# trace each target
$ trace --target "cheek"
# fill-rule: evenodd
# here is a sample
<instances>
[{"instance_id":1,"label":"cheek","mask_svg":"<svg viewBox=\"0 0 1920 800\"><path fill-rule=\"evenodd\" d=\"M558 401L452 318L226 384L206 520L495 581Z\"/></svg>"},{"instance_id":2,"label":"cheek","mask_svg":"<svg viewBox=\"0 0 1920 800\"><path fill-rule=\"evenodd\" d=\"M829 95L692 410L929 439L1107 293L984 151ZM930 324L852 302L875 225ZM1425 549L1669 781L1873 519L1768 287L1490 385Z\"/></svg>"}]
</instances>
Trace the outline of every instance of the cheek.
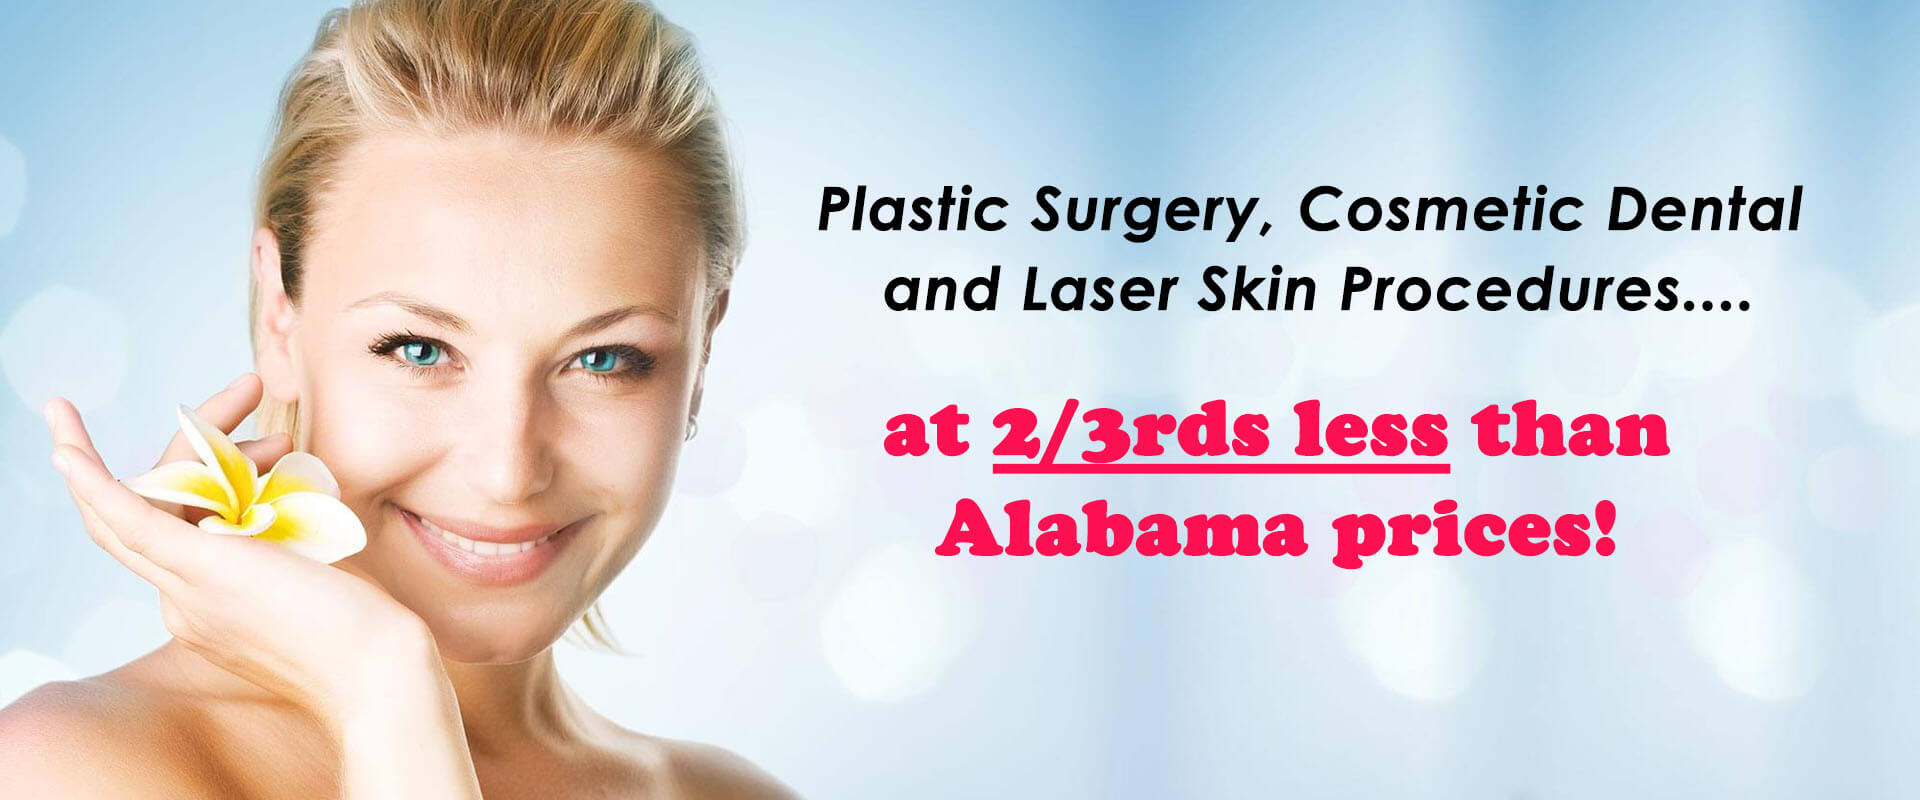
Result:
<instances>
[{"instance_id":1,"label":"cheek","mask_svg":"<svg viewBox=\"0 0 1920 800\"><path fill-rule=\"evenodd\" d=\"M579 482L604 497L604 507L657 514L669 492L683 441L694 377L687 365L692 363L692 355L669 346L649 349L664 355L662 368L629 390L612 393L589 391L578 382L556 390L554 407L560 420L555 441L561 462L581 476Z\"/></svg>"},{"instance_id":2,"label":"cheek","mask_svg":"<svg viewBox=\"0 0 1920 800\"><path fill-rule=\"evenodd\" d=\"M667 402L582 402L567 410L565 430L557 443L559 458L607 501L608 508L657 506L670 486L679 451L679 427L674 421L674 404Z\"/></svg>"},{"instance_id":3,"label":"cheek","mask_svg":"<svg viewBox=\"0 0 1920 800\"><path fill-rule=\"evenodd\" d=\"M300 407L301 424L308 438L306 448L324 461L336 476L349 500L362 499L404 482L431 463L441 449L443 425L435 423L433 406L412 393L367 380L352 364L327 364L310 361Z\"/></svg>"},{"instance_id":4,"label":"cheek","mask_svg":"<svg viewBox=\"0 0 1920 800\"><path fill-rule=\"evenodd\" d=\"M315 410L313 452L336 469L336 475L346 489L362 495L400 484L429 464L440 450L434 432L437 428L402 404L370 392L343 392L329 401L324 398Z\"/></svg>"}]
</instances>

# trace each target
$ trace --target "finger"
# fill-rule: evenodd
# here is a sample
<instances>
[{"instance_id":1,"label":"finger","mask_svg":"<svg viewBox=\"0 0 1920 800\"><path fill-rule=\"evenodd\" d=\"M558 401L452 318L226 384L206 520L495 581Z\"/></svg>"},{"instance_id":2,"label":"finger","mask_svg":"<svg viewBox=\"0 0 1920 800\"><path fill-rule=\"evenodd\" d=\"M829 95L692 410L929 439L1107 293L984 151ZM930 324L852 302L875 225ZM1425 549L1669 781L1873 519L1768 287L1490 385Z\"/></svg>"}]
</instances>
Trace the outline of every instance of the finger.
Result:
<instances>
[{"instance_id":1,"label":"finger","mask_svg":"<svg viewBox=\"0 0 1920 800\"><path fill-rule=\"evenodd\" d=\"M117 535L91 507L76 497L75 502L91 539L117 561L141 578L159 589L163 594L180 589L184 585L179 577L155 564L144 556L129 549L120 541Z\"/></svg>"},{"instance_id":2,"label":"finger","mask_svg":"<svg viewBox=\"0 0 1920 800\"><path fill-rule=\"evenodd\" d=\"M74 447L84 455L96 461L102 460L90 438L80 414L70 401L57 397L48 401L42 409L55 446L66 445Z\"/></svg>"},{"instance_id":3,"label":"finger","mask_svg":"<svg viewBox=\"0 0 1920 800\"><path fill-rule=\"evenodd\" d=\"M64 398L53 398L43 408L43 413L49 426L55 446L67 445L73 447L92 460L104 464L86 429L84 421L75 407ZM167 503L162 506L168 513L177 515L182 511L178 504ZM73 499L79 505L78 496Z\"/></svg>"},{"instance_id":4,"label":"finger","mask_svg":"<svg viewBox=\"0 0 1920 800\"><path fill-rule=\"evenodd\" d=\"M127 549L79 497L70 491L70 495L81 514L84 527L92 540L130 570L157 586L175 579L142 556ZM64 398L54 398L42 408L56 447L68 447L94 463L100 463L100 458L76 408Z\"/></svg>"},{"instance_id":5,"label":"finger","mask_svg":"<svg viewBox=\"0 0 1920 800\"><path fill-rule=\"evenodd\" d=\"M104 522L70 488L70 495L81 515L84 527L92 540L110 555L141 577L163 590L169 585L177 584L177 578L156 566L144 557L127 549ZM44 410L57 443L56 448L65 447L96 464L100 462L76 410L67 400L57 398L47 404Z\"/></svg>"},{"instance_id":6,"label":"finger","mask_svg":"<svg viewBox=\"0 0 1920 800\"><path fill-rule=\"evenodd\" d=\"M201 532L183 521L153 506L118 482L97 460L88 458L70 445L56 447L54 459L78 500L91 509L110 532L126 549L144 557L155 565L191 582L195 565L192 556L198 549L192 546Z\"/></svg>"},{"instance_id":7,"label":"finger","mask_svg":"<svg viewBox=\"0 0 1920 800\"><path fill-rule=\"evenodd\" d=\"M195 413L212 425L229 434L259 405L262 391L261 381L256 374L249 372L243 374L228 386L210 397L195 409ZM176 433L171 440L157 463L198 458L192 446L183 433Z\"/></svg>"},{"instance_id":8,"label":"finger","mask_svg":"<svg viewBox=\"0 0 1920 800\"><path fill-rule=\"evenodd\" d=\"M292 441L286 434L276 433L261 439L243 442L236 444L242 453L255 463L262 474L271 469L274 464L292 450Z\"/></svg>"}]
</instances>

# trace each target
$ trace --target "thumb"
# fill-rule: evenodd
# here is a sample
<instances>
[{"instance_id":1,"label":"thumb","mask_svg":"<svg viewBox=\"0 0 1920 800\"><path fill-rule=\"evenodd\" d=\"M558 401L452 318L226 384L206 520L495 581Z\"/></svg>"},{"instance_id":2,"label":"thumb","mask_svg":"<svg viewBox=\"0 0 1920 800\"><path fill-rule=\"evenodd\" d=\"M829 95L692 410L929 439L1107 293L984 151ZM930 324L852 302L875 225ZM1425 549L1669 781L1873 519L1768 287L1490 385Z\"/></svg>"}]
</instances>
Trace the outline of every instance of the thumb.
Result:
<instances>
[{"instance_id":1,"label":"thumb","mask_svg":"<svg viewBox=\"0 0 1920 800\"><path fill-rule=\"evenodd\" d=\"M292 451L292 441L285 433L276 433L260 439L237 443L237 447L255 464L263 476L278 460Z\"/></svg>"}]
</instances>

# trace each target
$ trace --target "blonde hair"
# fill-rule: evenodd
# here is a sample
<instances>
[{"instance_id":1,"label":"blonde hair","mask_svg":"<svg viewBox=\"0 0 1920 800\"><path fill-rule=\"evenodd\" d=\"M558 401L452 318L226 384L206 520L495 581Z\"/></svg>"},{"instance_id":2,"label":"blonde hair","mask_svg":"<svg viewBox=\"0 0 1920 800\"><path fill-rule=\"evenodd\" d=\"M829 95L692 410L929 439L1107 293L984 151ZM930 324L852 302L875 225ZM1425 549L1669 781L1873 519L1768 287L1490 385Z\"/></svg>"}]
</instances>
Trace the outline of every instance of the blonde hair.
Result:
<instances>
[{"instance_id":1,"label":"blonde hair","mask_svg":"<svg viewBox=\"0 0 1920 800\"><path fill-rule=\"evenodd\" d=\"M281 93L271 146L259 176L254 224L275 234L280 248L280 277L288 297L298 303L303 274L303 246L314 234L315 206L348 146L369 132L410 129L446 133L489 129L604 142L636 152L659 154L678 171L704 232L707 309L730 284L743 244L743 229L734 173L715 102L689 35L641 0L361 0L324 16L311 48L292 73ZM259 434L282 432L300 441L298 404L267 401L259 409ZM581 621L589 639L613 645L596 605ZM257 327L261 287L251 281L250 321Z\"/></svg>"}]
</instances>

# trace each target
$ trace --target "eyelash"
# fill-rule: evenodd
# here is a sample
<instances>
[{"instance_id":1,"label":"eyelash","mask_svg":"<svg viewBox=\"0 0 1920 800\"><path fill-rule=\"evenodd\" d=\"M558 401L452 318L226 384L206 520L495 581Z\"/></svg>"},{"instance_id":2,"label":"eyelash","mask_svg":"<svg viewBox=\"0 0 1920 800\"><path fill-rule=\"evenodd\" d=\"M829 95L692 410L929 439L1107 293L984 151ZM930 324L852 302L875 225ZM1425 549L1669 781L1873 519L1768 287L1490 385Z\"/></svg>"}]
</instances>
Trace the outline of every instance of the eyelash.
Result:
<instances>
[{"instance_id":1,"label":"eyelash","mask_svg":"<svg viewBox=\"0 0 1920 800\"><path fill-rule=\"evenodd\" d=\"M595 380L602 381L636 380L651 372L655 366L655 358L634 346L622 344L609 344L586 348L570 356L567 363L571 366L578 364L583 356L595 352L608 353L619 359L620 366L606 372L584 371ZM369 345L368 352L410 372L422 375L440 370L440 367L407 363L394 354L407 345L422 344L436 348L445 356L453 349L442 341L403 330L384 334Z\"/></svg>"}]
</instances>

